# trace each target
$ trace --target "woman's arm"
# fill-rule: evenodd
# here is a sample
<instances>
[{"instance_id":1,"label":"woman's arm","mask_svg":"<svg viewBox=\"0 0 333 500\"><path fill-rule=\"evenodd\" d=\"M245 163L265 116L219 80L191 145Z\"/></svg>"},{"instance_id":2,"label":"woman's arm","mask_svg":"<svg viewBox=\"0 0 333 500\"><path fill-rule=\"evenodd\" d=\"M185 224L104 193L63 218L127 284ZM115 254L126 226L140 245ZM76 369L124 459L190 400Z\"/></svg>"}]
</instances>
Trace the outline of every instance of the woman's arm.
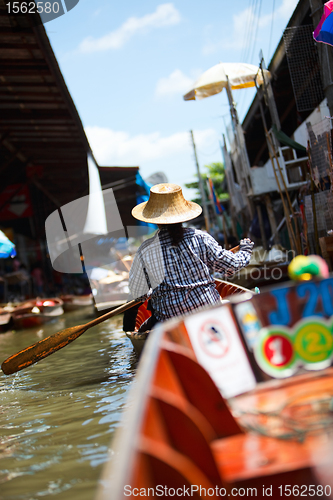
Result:
<instances>
[{"instance_id":1,"label":"woman's arm","mask_svg":"<svg viewBox=\"0 0 333 500\"><path fill-rule=\"evenodd\" d=\"M208 260L208 264L212 272L218 272L230 276L242 268L248 265L250 261L254 243L248 238L243 239L240 241L239 250L236 254L231 251L223 249L216 241L213 237L209 237L207 253Z\"/></svg>"}]
</instances>

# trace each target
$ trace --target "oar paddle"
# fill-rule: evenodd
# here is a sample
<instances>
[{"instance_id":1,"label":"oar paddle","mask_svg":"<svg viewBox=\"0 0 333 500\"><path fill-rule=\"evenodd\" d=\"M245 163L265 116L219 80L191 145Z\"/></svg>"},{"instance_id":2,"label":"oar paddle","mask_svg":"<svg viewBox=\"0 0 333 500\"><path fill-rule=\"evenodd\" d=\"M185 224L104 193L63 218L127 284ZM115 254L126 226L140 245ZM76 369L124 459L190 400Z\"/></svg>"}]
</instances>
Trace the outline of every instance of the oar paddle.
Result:
<instances>
[{"instance_id":1,"label":"oar paddle","mask_svg":"<svg viewBox=\"0 0 333 500\"><path fill-rule=\"evenodd\" d=\"M56 333L42 340L11 356L4 361L1 366L3 372L7 375L17 372L41 360L74 341L88 329L112 317L122 313L136 305L145 299L141 296L140 298L132 300L113 310L85 324L67 328Z\"/></svg>"},{"instance_id":2,"label":"oar paddle","mask_svg":"<svg viewBox=\"0 0 333 500\"><path fill-rule=\"evenodd\" d=\"M67 328L56 333L44 339L9 357L2 363L1 368L5 375L9 375L17 372L41 360L59 350L75 340L88 329L118 314L120 314L131 308L144 300L144 298L140 297L129 302L85 324ZM235 253L239 251L239 245L229 250Z\"/></svg>"}]
</instances>

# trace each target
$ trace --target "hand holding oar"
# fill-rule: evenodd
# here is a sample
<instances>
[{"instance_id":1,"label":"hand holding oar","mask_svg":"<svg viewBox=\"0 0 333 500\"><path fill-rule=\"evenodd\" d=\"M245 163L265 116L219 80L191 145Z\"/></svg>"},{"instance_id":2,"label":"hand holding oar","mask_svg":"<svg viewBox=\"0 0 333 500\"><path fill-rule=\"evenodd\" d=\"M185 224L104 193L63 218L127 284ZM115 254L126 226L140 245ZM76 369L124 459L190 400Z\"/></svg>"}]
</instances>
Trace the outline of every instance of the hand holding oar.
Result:
<instances>
[{"instance_id":1,"label":"hand holding oar","mask_svg":"<svg viewBox=\"0 0 333 500\"><path fill-rule=\"evenodd\" d=\"M124 312L144 300L142 296L129 302L85 324L67 328L56 333L30 346L6 359L1 366L3 372L7 375L17 372L41 360L74 341L88 329L116 315Z\"/></svg>"},{"instance_id":2,"label":"hand holding oar","mask_svg":"<svg viewBox=\"0 0 333 500\"><path fill-rule=\"evenodd\" d=\"M236 253L240 250L240 246L239 245L230 249L231 252Z\"/></svg>"}]
</instances>

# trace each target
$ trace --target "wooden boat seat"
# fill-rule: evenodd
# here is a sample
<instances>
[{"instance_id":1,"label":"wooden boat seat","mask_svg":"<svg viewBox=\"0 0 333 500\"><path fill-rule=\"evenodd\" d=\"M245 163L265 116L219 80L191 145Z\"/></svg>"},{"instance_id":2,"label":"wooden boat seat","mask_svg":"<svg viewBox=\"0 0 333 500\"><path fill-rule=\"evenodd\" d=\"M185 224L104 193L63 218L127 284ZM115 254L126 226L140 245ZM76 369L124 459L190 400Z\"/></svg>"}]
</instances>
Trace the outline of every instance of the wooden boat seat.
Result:
<instances>
[{"instance_id":1,"label":"wooden boat seat","mask_svg":"<svg viewBox=\"0 0 333 500\"><path fill-rule=\"evenodd\" d=\"M193 353L190 349L168 341L161 342L161 351L153 381L153 386L161 388L184 397L198 410L203 414L210 424L219 438L241 433L242 431L240 427L232 415L225 401L210 376L206 371L197 361Z\"/></svg>"},{"instance_id":2,"label":"wooden boat seat","mask_svg":"<svg viewBox=\"0 0 333 500\"><path fill-rule=\"evenodd\" d=\"M159 420L163 427L163 430L159 429L159 437L164 436L165 441L174 448L177 452L181 453L191 459L200 470L202 470L209 480L220 488L224 486L222 482L213 456L209 444L216 436L214 430L204 416L185 399L179 396L175 396L161 389L154 388L150 397L151 402L155 407L155 419ZM148 423L143 432L149 433L151 437L156 437L156 428L152 431Z\"/></svg>"},{"instance_id":3,"label":"wooden boat seat","mask_svg":"<svg viewBox=\"0 0 333 500\"><path fill-rule=\"evenodd\" d=\"M207 488L223 487L216 465L207 441L216 437L215 432L200 412L183 398L158 388L151 388L147 397L145 415L134 452L136 456L136 466L132 477L128 481L132 488L149 487L154 488L158 485L168 484L168 488L177 488L190 487L197 484L203 485ZM186 423L186 429L183 433L182 423ZM194 494L194 498L200 498L200 496ZM195 424L191 424L192 420ZM214 494L213 498L217 498Z\"/></svg>"},{"instance_id":4,"label":"wooden boat seat","mask_svg":"<svg viewBox=\"0 0 333 500\"><path fill-rule=\"evenodd\" d=\"M275 486L276 498L281 494L277 488L280 484L316 484L316 480L312 472L313 453L324 453L325 443L323 436L312 437L304 443L293 441L287 441L242 431L208 373L198 363L190 349L165 340L161 344L160 356L152 388L150 392L158 413L164 424L164 430L170 443L180 451L191 457L202 468L201 458L214 470L218 469L221 484L244 485L261 488L264 481ZM244 399L251 399L251 395L244 395ZM196 443L195 449L190 443Z\"/></svg>"},{"instance_id":5,"label":"wooden boat seat","mask_svg":"<svg viewBox=\"0 0 333 500\"><path fill-rule=\"evenodd\" d=\"M136 464L133 476L128 482L131 486L133 492L133 488L144 488L148 495L148 488L153 488L150 495L156 494L156 488L165 485L171 494L159 498L169 498L169 496L177 496L173 493L179 488L182 493L187 487L191 493L191 485L200 485L202 489L210 490L209 498L217 500L221 497L216 495L216 485L210 481L204 473L194 464L192 460L166 443L161 443L158 447L153 439L142 437L138 444L138 450ZM190 498L199 499L204 496L194 488Z\"/></svg>"},{"instance_id":6,"label":"wooden boat seat","mask_svg":"<svg viewBox=\"0 0 333 500\"><path fill-rule=\"evenodd\" d=\"M149 441L143 441L147 453L147 442L150 450L149 454L152 461L152 450L154 450L154 466L149 462L149 467L154 467L161 473L160 458L173 455L177 463L178 453L188 458L189 462L184 461L184 466L193 469L193 464L201 471L211 484L228 490L233 487L257 488L259 499L262 492L263 484L272 485L273 498L281 498L278 487L283 484L294 485L316 485L317 481L312 471L312 456L311 447L325 452L325 439L321 436L312 439L311 445L293 441L286 441L250 433L236 435L221 439L214 439L214 432L203 416L179 396L174 396L166 391L154 388L150 396L150 403L154 408L155 431L147 422L144 432ZM159 436L156 440L156 421L159 421ZM195 482L190 484L199 484L197 477ZM141 443L139 449L143 451Z\"/></svg>"}]
</instances>

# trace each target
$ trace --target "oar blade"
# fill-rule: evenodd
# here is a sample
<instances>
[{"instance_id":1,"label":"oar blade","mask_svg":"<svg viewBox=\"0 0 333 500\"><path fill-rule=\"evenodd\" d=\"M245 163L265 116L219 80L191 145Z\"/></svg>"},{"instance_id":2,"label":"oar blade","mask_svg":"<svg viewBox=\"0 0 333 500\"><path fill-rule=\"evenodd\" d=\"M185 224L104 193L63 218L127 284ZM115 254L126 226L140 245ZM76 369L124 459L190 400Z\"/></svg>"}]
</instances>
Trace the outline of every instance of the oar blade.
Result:
<instances>
[{"instance_id":1,"label":"oar blade","mask_svg":"<svg viewBox=\"0 0 333 500\"><path fill-rule=\"evenodd\" d=\"M5 375L9 375L17 372L43 359L72 342L86 331L86 325L80 325L68 328L61 331L44 339L9 357L2 363L1 368Z\"/></svg>"}]
</instances>

